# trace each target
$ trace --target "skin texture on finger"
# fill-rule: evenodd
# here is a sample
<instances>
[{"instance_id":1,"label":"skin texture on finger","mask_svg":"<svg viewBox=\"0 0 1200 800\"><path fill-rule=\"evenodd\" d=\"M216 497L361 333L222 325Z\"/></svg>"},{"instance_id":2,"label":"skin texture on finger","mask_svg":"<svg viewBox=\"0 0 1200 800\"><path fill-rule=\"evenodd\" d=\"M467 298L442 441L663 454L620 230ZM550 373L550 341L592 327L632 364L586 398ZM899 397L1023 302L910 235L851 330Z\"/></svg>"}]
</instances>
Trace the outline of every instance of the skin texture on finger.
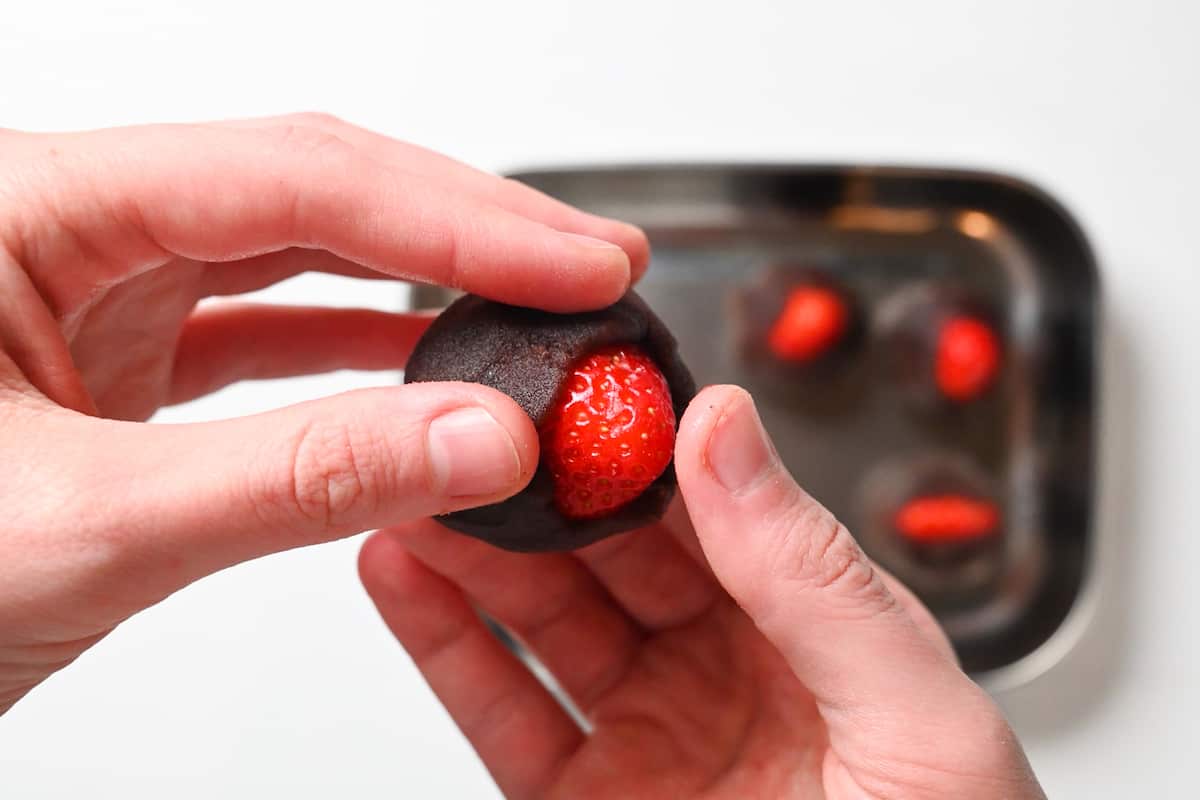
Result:
<instances>
[{"instance_id":1,"label":"skin texture on finger","mask_svg":"<svg viewBox=\"0 0 1200 800\"><path fill-rule=\"evenodd\" d=\"M48 676L72 664L83 651L103 639L112 630L104 630L99 633L64 642L34 641L23 645L18 641L7 639L5 644L0 644L0 717L4 714L19 700Z\"/></svg>"},{"instance_id":2,"label":"skin texture on finger","mask_svg":"<svg viewBox=\"0 0 1200 800\"><path fill-rule=\"evenodd\" d=\"M424 565L401 544L401 535L386 531L375 534L363 545L358 568L364 585L390 630L406 649L424 677L482 759L506 797L527 798L541 797L565 762L585 740L582 733L533 675L492 635L456 586Z\"/></svg>"},{"instance_id":3,"label":"skin texture on finger","mask_svg":"<svg viewBox=\"0 0 1200 800\"><path fill-rule=\"evenodd\" d=\"M641 642L641 631L579 562L566 553L526 554L508 552L448 530L430 519L393 529L399 541L426 566L461 588L479 608L500 622L523 641L555 676L563 688L584 713L624 675Z\"/></svg>"},{"instance_id":4,"label":"skin texture on finger","mask_svg":"<svg viewBox=\"0 0 1200 800\"><path fill-rule=\"evenodd\" d=\"M170 386L174 352L183 322L192 311L196 301L195 283L204 267L191 261L150 270L96 295L68 332L71 356L99 414L110 419L146 420L166 402Z\"/></svg>"},{"instance_id":5,"label":"skin texture on finger","mask_svg":"<svg viewBox=\"0 0 1200 800\"><path fill-rule=\"evenodd\" d=\"M872 565L888 590L901 606L927 640L931 643L951 662L960 667L958 658L948 637L928 608L920 601L912 591L892 575L877 564Z\"/></svg>"},{"instance_id":6,"label":"skin texture on finger","mask_svg":"<svg viewBox=\"0 0 1200 800\"><path fill-rule=\"evenodd\" d=\"M188 369L190 352L181 358L175 351L181 344L191 345L188 323L198 300L209 294L255 290L310 268L354 276L372 275L385 280L385 276L319 251L292 249L237 262L213 265L182 259L140 274L96 296L72 327L66 331L74 365L94 403L97 414L116 419L145 420L166 403L180 401L172 386L176 371ZM255 353L253 340L248 340L229 366L235 378L240 372L251 378L249 367ZM210 359L203 364L219 375L221 366ZM325 353L336 347L334 342L324 342L320 349ZM399 336L406 349L412 345L403 331ZM196 386L193 374L183 375L189 386ZM346 342L345 361L354 359ZM304 354L297 352L294 362L302 361ZM225 385L215 380L210 389Z\"/></svg>"},{"instance_id":7,"label":"skin texture on finger","mask_svg":"<svg viewBox=\"0 0 1200 800\"><path fill-rule=\"evenodd\" d=\"M295 246L322 249L393 276L461 288L506 302L560 312L602 307L620 298L630 283L629 257L618 246L563 233L430 180L384 165L333 135L294 125L261 130L166 125L47 137L44 151L15 165L21 198L0 184L0 206L8 222L0 233L0 242L28 272L58 318L68 319L85 307L96 290L181 256L196 261L231 261Z\"/></svg>"},{"instance_id":8,"label":"skin texture on finger","mask_svg":"<svg viewBox=\"0 0 1200 800\"><path fill-rule=\"evenodd\" d=\"M645 629L658 630L688 623L708 611L723 593L712 577L684 550L662 522L626 534L602 540L575 552L575 557L584 563L621 607Z\"/></svg>"},{"instance_id":9,"label":"skin texture on finger","mask_svg":"<svg viewBox=\"0 0 1200 800\"><path fill-rule=\"evenodd\" d=\"M290 248L238 260L206 263L198 293L200 297L237 295L261 290L284 280L306 272L317 272L367 280L395 280L394 277L366 267L323 250L297 247Z\"/></svg>"},{"instance_id":10,"label":"skin texture on finger","mask_svg":"<svg viewBox=\"0 0 1200 800\"><path fill-rule=\"evenodd\" d=\"M340 369L381 370L402 368L413 347L434 317L428 314L393 314L375 310L298 307L230 303L205 307L194 312L187 320L177 344L169 398L170 403L185 402L241 380L278 378L322 373Z\"/></svg>"},{"instance_id":11,"label":"skin texture on finger","mask_svg":"<svg viewBox=\"0 0 1200 800\"><path fill-rule=\"evenodd\" d=\"M701 543L718 579L781 653L801 682L812 691L827 727L833 752L826 771L862 790L886 795L902 786L933 785L944 763L978 771L978 797L1000 797L1017 787L1027 791L1032 779L1009 729L993 703L914 624L845 529L792 481L763 431L748 394L735 387L709 387L696 398L680 426L675 463L681 488ZM966 717L986 736L948 737L946 732L959 728ZM940 741L938 753L928 751L928 741Z\"/></svg>"},{"instance_id":12,"label":"skin texture on finger","mask_svg":"<svg viewBox=\"0 0 1200 800\"><path fill-rule=\"evenodd\" d=\"M886 570L874 565L875 570L888 589L913 620L921 632L950 660L957 664L957 657L946 635L932 614L913 593ZM709 581L718 586L698 540L682 497L675 497L663 518L656 526L672 539ZM580 556L586 554L586 550L579 552Z\"/></svg>"},{"instance_id":13,"label":"skin texture on finger","mask_svg":"<svg viewBox=\"0 0 1200 800\"><path fill-rule=\"evenodd\" d=\"M820 747L823 737L810 696L792 680L777 653L763 647L761 638L740 612L726 599L693 621L652 634L627 677L590 714L595 732L563 777L555 797L691 797L732 798L788 796L786 787L799 784L798 775L809 776L808 786L820 765Z\"/></svg>"},{"instance_id":14,"label":"skin texture on finger","mask_svg":"<svg viewBox=\"0 0 1200 800\"><path fill-rule=\"evenodd\" d=\"M63 407L84 413L95 413L96 407L75 367L67 342L27 274L0 246L0 350L18 374L10 376L8 382L14 391L31 394L25 390L25 382L43 396Z\"/></svg>"},{"instance_id":15,"label":"skin texture on finger","mask_svg":"<svg viewBox=\"0 0 1200 800\"><path fill-rule=\"evenodd\" d=\"M37 479L46 494L62 487L62 515L78 521L70 528L29 544L34 555L57 543L66 551L51 559L33 558L20 576L40 596L43 583L67 590L71 585L122 586L112 623L205 575L252 558L458 508L495 502L523 488L537 464L537 435L527 416L506 395L466 383L426 385L360 390L259 415L212 423L149 426L58 414L44 424L41 435L69 456L51 475Z\"/></svg>"},{"instance_id":16,"label":"skin texture on finger","mask_svg":"<svg viewBox=\"0 0 1200 800\"><path fill-rule=\"evenodd\" d=\"M945 633L932 614L911 591L888 572L877 565L873 565L880 578L891 593L909 615L922 633L950 660L957 664L957 657ZM669 507L658 527L662 528L694 562L702 573L715 583L711 569L700 545L682 497L676 497Z\"/></svg>"},{"instance_id":17,"label":"skin texture on finger","mask_svg":"<svg viewBox=\"0 0 1200 800\"><path fill-rule=\"evenodd\" d=\"M485 172L436 152L365 129L328 114L316 113L299 113L276 117L227 121L216 124L257 128L296 125L312 128L337 136L380 161L417 175L450 185L481 201L498 206L561 231L577 233L611 242L621 247L629 257L634 282L644 273L649 262L650 248L646 236L639 228L620 221L591 214L554 199L526 185Z\"/></svg>"}]
</instances>

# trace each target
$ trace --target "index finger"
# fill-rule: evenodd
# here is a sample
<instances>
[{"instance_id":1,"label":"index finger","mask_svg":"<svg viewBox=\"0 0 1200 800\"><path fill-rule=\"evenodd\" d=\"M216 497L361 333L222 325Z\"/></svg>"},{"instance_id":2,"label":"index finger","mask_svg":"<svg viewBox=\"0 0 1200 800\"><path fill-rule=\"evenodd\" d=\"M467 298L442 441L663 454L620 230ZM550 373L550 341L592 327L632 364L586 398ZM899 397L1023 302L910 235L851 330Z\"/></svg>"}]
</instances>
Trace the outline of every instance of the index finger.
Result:
<instances>
[{"instance_id":1,"label":"index finger","mask_svg":"<svg viewBox=\"0 0 1200 800\"><path fill-rule=\"evenodd\" d=\"M243 129L166 125L49 137L43 151L18 163L21 198L3 211L16 222L6 228L3 241L59 309L77 308L101 288L180 256L203 261L229 261L294 246L322 249L395 277L435 283L476 293L504 302L564 313L601 307L617 300L630 285L630 258L620 247L600 240L559 231L435 181L383 164L337 136L302 126Z\"/></svg>"},{"instance_id":2,"label":"index finger","mask_svg":"<svg viewBox=\"0 0 1200 800\"><path fill-rule=\"evenodd\" d=\"M514 179L503 178L458 161L440 153L369 130L324 113L299 113L276 117L233 120L216 123L232 127L265 127L291 124L312 128L335 135L380 161L411 173L454 186L483 202L492 204L559 230L585 234L618 244L630 258L635 280L645 272L649 259L649 244L645 233L634 225L589 213L547 195Z\"/></svg>"}]
</instances>

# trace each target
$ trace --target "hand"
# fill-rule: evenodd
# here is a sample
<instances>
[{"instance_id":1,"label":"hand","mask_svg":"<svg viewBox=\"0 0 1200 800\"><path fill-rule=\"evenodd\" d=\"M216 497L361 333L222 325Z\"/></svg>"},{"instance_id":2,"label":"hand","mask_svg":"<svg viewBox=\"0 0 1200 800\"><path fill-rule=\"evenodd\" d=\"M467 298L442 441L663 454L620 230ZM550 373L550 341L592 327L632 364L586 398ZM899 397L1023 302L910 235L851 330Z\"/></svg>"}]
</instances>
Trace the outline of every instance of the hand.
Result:
<instances>
[{"instance_id":1,"label":"hand","mask_svg":"<svg viewBox=\"0 0 1200 800\"><path fill-rule=\"evenodd\" d=\"M258 289L308 269L383 280L407 277L459 287L509 302L563 311L600 307L617 299L646 265L649 250L640 230L574 210L525 187L321 115L196 126L157 126L66 135L36 135L0 130L0 497L0 712L122 620L201 576L246 559L436 512L500 499L525 485L536 461L536 436L528 419L509 398L475 385L426 385L361 391L243 419L197 425L139 425L162 405L197 397L232 381L348 369L398 368L427 322L421 317L368 311L238 305L195 308L200 299Z\"/></svg>"},{"instance_id":2,"label":"hand","mask_svg":"<svg viewBox=\"0 0 1200 800\"><path fill-rule=\"evenodd\" d=\"M959 670L947 640L914 596L869 562L844 527L795 485L764 435L749 396L730 386L701 392L682 421L675 455L683 500L662 523L567 554L520 555L504 552L422 521L378 533L366 542L359 561L362 578L376 605L507 795L516 798L971 798L975 800L1043 797L1016 740L995 704ZM483 627L472 606L499 620L539 657L586 716L593 730L582 733L539 682Z\"/></svg>"}]
</instances>

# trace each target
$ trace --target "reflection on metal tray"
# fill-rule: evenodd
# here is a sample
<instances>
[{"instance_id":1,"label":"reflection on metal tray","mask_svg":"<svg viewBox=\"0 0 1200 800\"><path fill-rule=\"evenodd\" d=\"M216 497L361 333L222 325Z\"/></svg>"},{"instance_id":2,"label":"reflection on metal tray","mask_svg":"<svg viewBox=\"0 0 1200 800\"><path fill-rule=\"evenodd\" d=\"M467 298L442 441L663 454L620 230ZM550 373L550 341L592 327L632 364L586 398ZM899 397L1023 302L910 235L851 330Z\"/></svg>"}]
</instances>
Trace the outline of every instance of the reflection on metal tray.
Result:
<instances>
[{"instance_id":1,"label":"reflection on metal tray","mask_svg":"<svg viewBox=\"0 0 1200 800\"><path fill-rule=\"evenodd\" d=\"M785 461L801 483L845 522L874 557L907 580L938 614L967 669L997 685L1019 682L1045 669L1063 648L1049 646L1085 593L1092 526L1095 333L1098 277L1087 242L1066 212L1042 192L1016 180L991 174L913 169L766 166L653 166L525 172L513 177L586 210L631 221L647 230L654 248L653 265L638 290L672 328L699 383L736 382L751 390ZM1004 369L988 399L965 410L926 406L889 373L889 333L911 297L940 295L973 297L986 305L1005 341ZM1004 514L1004 543L991 570L911 565L889 547L881 529L879 499L922 470L957 469L960 463L990 487ZM748 322L745 297L778 279L781 268L816 271L851 291L861 313L864 333L860 347L825 374L795 377L755 368L738 344ZM414 305L441 306L449 296L424 286L414 294ZM966 595L944 590L987 576Z\"/></svg>"}]
</instances>

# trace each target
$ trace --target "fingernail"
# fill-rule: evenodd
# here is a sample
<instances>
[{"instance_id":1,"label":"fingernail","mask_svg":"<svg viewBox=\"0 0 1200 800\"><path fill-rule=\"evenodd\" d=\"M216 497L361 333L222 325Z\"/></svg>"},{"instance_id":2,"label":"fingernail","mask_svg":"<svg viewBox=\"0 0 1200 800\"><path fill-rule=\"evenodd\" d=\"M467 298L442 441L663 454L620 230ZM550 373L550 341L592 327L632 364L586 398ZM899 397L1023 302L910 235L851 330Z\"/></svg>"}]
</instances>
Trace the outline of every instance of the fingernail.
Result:
<instances>
[{"instance_id":1,"label":"fingernail","mask_svg":"<svg viewBox=\"0 0 1200 800\"><path fill-rule=\"evenodd\" d=\"M590 248L614 250L622 250L619 246L610 242L592 237L574 233L566 232L560 232L561 235Z\"/></svg>"},{"instance_id":2,"label":"fingernail","mask_svg":"<svg viewBox=\"0 0 1200 800\"><path fill-rule=\"evenodd\" d=\"M709 468L720 484L731 493L738 493L754 486L776 464L778 457L764 430L751 400L743 398L731 403L715 426L709 440L706 455Z\"/></svg>"},{"instance_id":3,"label":"fingernail","mask_svg":"<svg viewBox=\"0 0 1200 800\"><path fill-rule=\"evenodd\" d=\"M427 450L437 485L446 496L462 497L494 494L513 487L520 475L520 462L515 445L509 432L492 416L482 408L472 407L455 410L434 419L427 428Z\"/></svg>"}]
</instances>

